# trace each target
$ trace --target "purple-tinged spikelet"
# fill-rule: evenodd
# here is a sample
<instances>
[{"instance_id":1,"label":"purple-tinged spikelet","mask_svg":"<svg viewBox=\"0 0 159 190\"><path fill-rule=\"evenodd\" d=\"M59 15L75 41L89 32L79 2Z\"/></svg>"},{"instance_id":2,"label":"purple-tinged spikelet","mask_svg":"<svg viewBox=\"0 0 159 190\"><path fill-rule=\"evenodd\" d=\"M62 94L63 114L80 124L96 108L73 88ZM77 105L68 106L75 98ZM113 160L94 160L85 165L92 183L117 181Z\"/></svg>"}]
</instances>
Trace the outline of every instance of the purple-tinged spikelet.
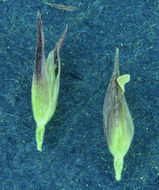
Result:
<instances>
[{"instance_id":1,"label":"purple-tinged spikelet","mask_svg":"<svg viewBox=\"0 0 159 190\"><path fill-rule=\"evenodd\" d=\"M126 154L130 146L134 133L134 127L130 112L128 108L126 100L124 94L124 85L130 80L130 76L131 75L127 74L120 76L119 67L119 49L117 49L116 52L115 60L114 71L107 90L104 102L103 111L103 118L104 130L107 142L109 149L112 154L114 158L114 167L116 175L116 180L120 180L121 178L121 174L123 167L123 163L124 157Z\"/></svg>"},{"instance_id":2,"label":"purple-tinged spikelet","mask_svg":"<svg viewBox=\"0 0 159 190\"><path fill-rule=\"evenodd\" d=\"M34 118L36 122L37 126L36 131L36 136L37 148L40 152L42 150L43 138L45 130L45 126L49 120L50 120L54 113L56 109L59 91L60 83L60 77L61 67L60 56L59 56L61 48L62 45L67 31L67 24L65 30L55 48L49 54L47 60L45 60L44 47L44 36L42 27L41 16L39 12L38 13L38 38L36 54L35 65L33 76L32 85L32 106Z\"/></svg>"}]
</instances>

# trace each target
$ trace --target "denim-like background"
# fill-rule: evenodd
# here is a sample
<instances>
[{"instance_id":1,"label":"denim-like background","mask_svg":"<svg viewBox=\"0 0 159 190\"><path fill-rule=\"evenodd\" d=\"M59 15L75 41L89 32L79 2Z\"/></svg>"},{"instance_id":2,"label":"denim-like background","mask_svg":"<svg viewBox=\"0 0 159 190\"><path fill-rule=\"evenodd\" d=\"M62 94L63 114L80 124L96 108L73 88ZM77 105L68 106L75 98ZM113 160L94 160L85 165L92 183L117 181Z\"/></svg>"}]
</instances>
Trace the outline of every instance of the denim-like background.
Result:
<instances>
[{"instance_id":1,"label":"denim-like background","mask_svg":"<svg viewBox=\"0 0 159 190\"><path fill-rule=\"evenodd\" d=\"M68 0L47 1L62 4L77 6L77 10L73 12L64 11L49 7L39 0L0 0L0 190L151 190L159 190L159 0ZM41 153L36 150L35 133L35 124L32 114L30 96L32 76L34 64L37 35L37 13L39 9L42 16L45 39L45 51L46 57L53 48L64 30L66 23L68 23L68 30L62 50L61 55L62 66L60 95L58 105L54 116L46 127L43 148ZM126 91L125 95L134 121L135 133L133 141L124 162L124 167L121 181L117 182L114 176L113 159L108 149L103 132L102 113L104 97L112 73L116 46L120 51L120 68L121 74L127 73L131 74L131 81L126 86Z\"/></svg>"}]
</instances>

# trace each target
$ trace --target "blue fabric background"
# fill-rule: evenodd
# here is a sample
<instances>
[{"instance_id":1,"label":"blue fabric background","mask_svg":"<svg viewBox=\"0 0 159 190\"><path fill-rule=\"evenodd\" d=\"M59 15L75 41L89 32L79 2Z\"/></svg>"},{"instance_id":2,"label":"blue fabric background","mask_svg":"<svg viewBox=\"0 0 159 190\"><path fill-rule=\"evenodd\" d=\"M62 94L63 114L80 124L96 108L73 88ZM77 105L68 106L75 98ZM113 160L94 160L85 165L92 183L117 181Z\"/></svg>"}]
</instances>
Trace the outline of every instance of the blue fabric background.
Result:
<instances>
[{"instance_id":1,"label":"blue fabric background","mask_svg":"<svg viewBox=\"0 0 159 190\"><path fill-rule=\"evenodd\" d=\"M49 1L78 7L77 11L71 12L56 9L44 4L44 1L30 0L0 0L0 190L151 190L159 190L159 184L159 0L85 0ZM31 104L31 85L35 56L37 33L37 10L41 11L45 40L45 51L46 57L53 48L64 30L66 23L68 23L68 30L61 54L62 65L60 95L56 112L46 128L42 153L36 151L35 132L35 123L32 115ZM114 176L113 159L108 149L103 132L102 113L104 97L112 73L116 46L120 51L120 70L122 74L127 73L131 74L131 81L126 86L126 91L125 95L132 115L135 127L135 135L129 151L125 158L121 182L117 182Z\"/></svg>"}]
</instances>

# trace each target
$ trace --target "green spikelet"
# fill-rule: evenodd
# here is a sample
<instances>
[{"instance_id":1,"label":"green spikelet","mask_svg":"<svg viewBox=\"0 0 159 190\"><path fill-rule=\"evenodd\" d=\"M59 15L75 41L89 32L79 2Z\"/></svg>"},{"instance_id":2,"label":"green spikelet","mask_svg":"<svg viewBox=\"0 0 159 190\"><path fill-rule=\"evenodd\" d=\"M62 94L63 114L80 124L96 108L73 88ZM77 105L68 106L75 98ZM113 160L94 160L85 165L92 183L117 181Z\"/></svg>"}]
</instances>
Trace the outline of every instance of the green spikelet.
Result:
<instances>
[{"instance_id":1,"label":"green spikelet","mask_svg":"<svg viewBox=\"0 0 159 190\"><path fill-rule=\"evenodd\" d=\"M128 107L124 94L125 91L124 86L130 80L130 76L131 75L127 74L120 76L119 69L119 51L117 48L116 53L115 62L115 66L113 74L108 87L104 103L103 110L103 116L104 130L107 142L109 149L112 154L114 158L114 167L116 175L116 180L120 181L123 167L123 165L124 157L129 149L131 143L133 138L134 132L134 127L130 112L128 108Z\"/></svg>"},{"instance_id":2,"label":"green spikelet","mask_svg":"<svg viewBox=\"0 0 159 190\"><path fill-rule=\"evenodd\" d=\"M44 48L44 37L42 27L41 16L39 12L38 14L38 39L36 55L35 66L33 76L31 94L32 92L32 107L34 118L36 122L37 126L36 130L36 134L37 150L41 151L42 149L43 139L46 125L53 115L56 109L57 104L60 85L60 78L61 66L59 53L66 33L67 31L67 24L65 30L59 41L53 51L50 52L48 56L47 61L45 61Z\"/></svg>"}]
</instances>

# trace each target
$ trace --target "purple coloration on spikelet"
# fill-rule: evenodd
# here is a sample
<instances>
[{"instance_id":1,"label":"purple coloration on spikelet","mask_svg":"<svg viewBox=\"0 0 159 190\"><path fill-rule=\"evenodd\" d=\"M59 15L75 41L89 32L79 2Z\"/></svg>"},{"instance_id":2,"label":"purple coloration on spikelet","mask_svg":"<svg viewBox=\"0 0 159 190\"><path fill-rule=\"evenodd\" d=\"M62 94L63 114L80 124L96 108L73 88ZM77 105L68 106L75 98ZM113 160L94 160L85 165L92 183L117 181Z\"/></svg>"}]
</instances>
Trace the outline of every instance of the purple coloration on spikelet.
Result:
<instances>
[{"instance_id":1,"label":"purple coloration on spikelet","mask_svg":"<svg viewBox=\"0 0 159 190\"><path fill-rule=\"evenodd\" d=\"M37 48L36 52L35 67L34 73L36 77L37 80L39 80L42 76L45 65L45 61L44 48L44 36L42 26L41 16L39 12L38 13L38 35Z\"/></svg>"}]
</instances>

